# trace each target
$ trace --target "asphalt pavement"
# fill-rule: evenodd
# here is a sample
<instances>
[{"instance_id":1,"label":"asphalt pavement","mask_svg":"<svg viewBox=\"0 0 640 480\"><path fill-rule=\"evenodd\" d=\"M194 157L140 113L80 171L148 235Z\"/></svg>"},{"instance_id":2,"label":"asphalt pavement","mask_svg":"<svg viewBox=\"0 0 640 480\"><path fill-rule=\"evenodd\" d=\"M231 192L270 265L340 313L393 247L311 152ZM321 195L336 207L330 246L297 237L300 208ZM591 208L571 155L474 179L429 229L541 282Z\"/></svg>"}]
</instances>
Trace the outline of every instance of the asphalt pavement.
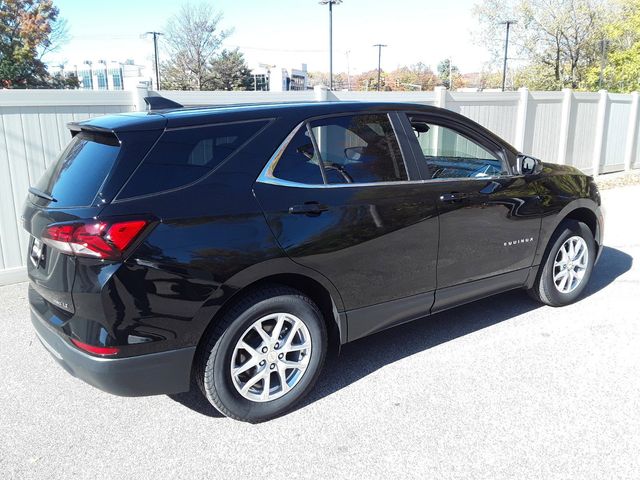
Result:
<instances>
[{"instance_id":1,"label":"asphalt pavement","mask_svg":"<svg viewBox=\"0 0 640 480\"><path fill-rule=\"evenodd\" d=\"M640 185L603 191L607 216L606 247L585 295L577 304L562 308L541 307L519 291L509 292L366 338L344 347L340 357L329 362L314 392L301 407L289 415L257 426L222 418L193 392L170 397L119 398L97 390L72 377L59 367L36 339L29 321L25 284L0 287L0 478L94 479L99 478L290 478L444 478L494 479L559 478L582 479L640 478L640 194Z\"/></svg>"}]
</instances>

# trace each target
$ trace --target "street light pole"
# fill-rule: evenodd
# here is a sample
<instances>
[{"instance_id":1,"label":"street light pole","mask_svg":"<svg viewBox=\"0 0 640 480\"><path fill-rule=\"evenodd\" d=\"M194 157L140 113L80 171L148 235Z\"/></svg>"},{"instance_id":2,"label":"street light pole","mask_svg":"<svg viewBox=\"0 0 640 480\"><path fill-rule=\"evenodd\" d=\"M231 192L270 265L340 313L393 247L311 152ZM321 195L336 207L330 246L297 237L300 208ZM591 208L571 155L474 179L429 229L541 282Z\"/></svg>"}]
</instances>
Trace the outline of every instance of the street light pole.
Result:
<instances>
[{"instance_id":1,"label":"street light pole","mask_svg":"<svg viewBox=\"0 0 640 480\"><path fill-rule=\"evenodd\" d=\"M160 91L160 84L159 65L158 42L158 37L163 34L160 32L151 31L145 33L144 36L152 35L153 39L154 49L154 65L156 81L156 89Z\"/></svg>"},{"instance_id":2,"label":"street light pole","mask_svg":"<svg viewBox=\"0 0 640 480\"><path fill-rule=\"evenodd\" d=\"M505 91L506 79L507 66L508 50L509 40L510 26L518 22L515 20L507 20L499 23L506 25L506 37L505 44L504 59L503 68L502 87L502 91Z\"/></svg>"},{"instance_id":3,"label":"street light pole","mask_svg":"<svg viewBox=\"0 0 640 480\"><path fill-rule=\"evenodd\" d=\"M342 3L342 0L321 0L318 4L324 5L329 4L329 78L329 89L333 91L333 51L332 28L332 8L334 4L337 5Z\"/></svg>"},{"instance_id":4,"label":"street light pole","mask_svg":"<svg viewBox=\"0 0 640 480\"><path fill-rule=\"evenodd\" d=\"M347 88L350 92L351 88L350 69L350 64L349 60L350 50L348 50L345 52L347 63Z\"/></svg>"},{"instance_id":5,"label":"street light pole","mask_svg":"<svg viewBox=\"0 0 640 480\"><path fill-rule=\"evenodd\" d=\"M599 81L599 89L603 89L604 79L604 71L606 67L607 54L607 50L609 45L609 41L605 39L600 40L601 58L600 70Z\"/></svg>"},{"instance_id":6,"label":"street light pole","mask_svg":"<svg viewBox=\"0 0 640 480\"><path fill-rule=\"evenodd\" d=\"M376 44L372 46L379 48L378 49L378 75L377 86L377 90L380 91L381 83L381 50L383 47L387 47L389 45L381 44Z\"/></svg>"}]
</instances>

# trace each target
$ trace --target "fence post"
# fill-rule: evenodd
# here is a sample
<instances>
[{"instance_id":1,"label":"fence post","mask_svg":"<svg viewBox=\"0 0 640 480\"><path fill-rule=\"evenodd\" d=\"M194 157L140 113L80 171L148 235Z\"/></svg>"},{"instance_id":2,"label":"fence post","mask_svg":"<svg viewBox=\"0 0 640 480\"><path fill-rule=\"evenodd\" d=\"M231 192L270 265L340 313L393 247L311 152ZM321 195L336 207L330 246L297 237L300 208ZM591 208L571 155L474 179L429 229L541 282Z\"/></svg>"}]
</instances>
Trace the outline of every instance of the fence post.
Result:
<instances>
[{"instance_id":1,"label":"fence post","mask_svg":"<svg viewBox=\"0 0 640 480\"><path fill-rule=\"evenodd\" d=\"M604 140L606 129L606 118L608 102L608 92L605 90L599 90L599 97L594 147L592 163L592 176L596 176L600 174L602 163Z\"/></svg>"},{"instance_id":2,"label":"fence post","mask_svg":"<svg viewBox=\"0 0 640 480\"><path fill-rule=\"evenodd\" d=\"M136 88L132 90L132 94L133 100L132 104L135 106L136 111L146 111L146 104L144 100L145 97L149 96L149 89L147 85L143 84L139 84Z\"/></svg>"},{"instance_id":3,"label":"fence post","mask_svg":"<svg viewBox=\"0 0 640 480\"><path fill-rule=\"evenodd\" d=\"M525 87L521 87L519 90L520 95L517 112L516 130L514 142L514 147L521 152L524 150L524 143L526 132L526 126L529 97L529 90Z\"/></svg>"},{"instance_id":4,"label":"fence post","mask_svg":"<svg viewBox=\"0 0 640 480\"><path fill-rule=\"evenodd\" d=\"M561 90L563 94L562 105L561 119L559 135L559 145L558 164L567 164L567 152L569 140L571 116L572 102L573 93L571 88L565 88Z\"/></svg>"},{"instance_id":5,"label":"fence post","mask_svg":"<svg viewBox=\"0 0 640 480\"><path fill-rule=\"evenodd\" d=\"M625 171L628 171L632 169L634 162L634 157L636 153L638 122L638 116L639 96L638 92L632 92L627 135L627 140L624 157Z\"/></svg>"},{"instance_id":6,"label":"fence post","mask_svg":"<svg viewBox=\"0 0 640 480\"><path fill-rule=\"evenodd\" d=\"M436 86L435 88L434 86L435 102L435 106L441 108L446 108L446 99L447 91L446 87L442 86Z\"/></svg>"},{"instance_id":7,"label":"fence post","mask_svg":"<svg viewBox=\"0 0 640 480\"><path fill-rule=\"evenodd\" d=\"M315 101L322 102L328 101L329 99L329 90L327 86L323 85L315 85L314 88L314 95Z\"/></svg>"}]
</instances>

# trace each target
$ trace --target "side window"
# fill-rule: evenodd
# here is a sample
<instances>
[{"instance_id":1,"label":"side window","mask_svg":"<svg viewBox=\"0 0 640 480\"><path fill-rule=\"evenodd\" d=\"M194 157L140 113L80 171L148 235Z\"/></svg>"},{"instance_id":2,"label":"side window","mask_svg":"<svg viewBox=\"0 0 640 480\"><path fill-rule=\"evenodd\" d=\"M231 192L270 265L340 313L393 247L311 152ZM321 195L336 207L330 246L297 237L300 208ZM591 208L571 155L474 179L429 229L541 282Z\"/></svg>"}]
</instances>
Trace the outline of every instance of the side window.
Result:
<instances>
[{"instance_id":1,"label":"side window","mask_svg":"<svg viewBox=\"0 0 640 480\"><path fill-rule=\"evenodd\" d=\"M499 176L507 173L500 158L495 154L478 143L459 132L449 128L422 120L411 116L410 121L419 144L431 178L477 178Z\"/></svg>"},{"instance_id":2,"label":"side window","mask_svg":"<svg viewBox=\"0 0 640 480\"><path fill-rule=\"evenodd\" d=\"M309 184L323 184L323 180L320 168L320 164L307 129L305 124L303 125L289 143L277 162L273 175L277 178L284 180L300 183Z\"/></svg>"},{"instance_id":3,"label":"side window","mask_svg":"<svg viewBox=\"0 0 640 480\"><path fill-rule=\"evenodd\" d=\"M366 114L364 115L343 116L314 121L310 125L318 147L327 182L331 184L340 183L362 183L400 181L407 180L408 176L399 146L389 118L386 114Z\"/></svg>"},{"instance_id":4,"label":"side window","mask_svg":"<svg viewBox=\"0 0 640 480\"><path fill-rule=\"evenodd\" d=\"M234 154L269 122L260 120L255 121L170 130L165 131L130 179L118 198L127 198L160 192L184 186L201 178Z\"/></svg>"}]
</instances>

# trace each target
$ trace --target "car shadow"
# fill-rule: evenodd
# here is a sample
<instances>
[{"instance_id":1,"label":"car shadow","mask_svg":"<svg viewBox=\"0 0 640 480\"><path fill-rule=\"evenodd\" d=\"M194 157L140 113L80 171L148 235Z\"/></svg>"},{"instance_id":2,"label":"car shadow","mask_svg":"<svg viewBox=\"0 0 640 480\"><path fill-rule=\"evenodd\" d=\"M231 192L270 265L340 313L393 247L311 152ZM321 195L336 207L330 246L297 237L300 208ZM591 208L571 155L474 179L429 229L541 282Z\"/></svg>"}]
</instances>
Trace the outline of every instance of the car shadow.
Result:
<instances>
[{"instance_id":1,"label":"car shadow","mask_svg":"<svg viewBox=\"0 0 640 480\"><path fill-rule=\"evenodd\" d=\"M328 358L325 368L312 392L297 408L301 408L327 396L363 378L381 368L404 358L452 340L497 324L541 307L539 303L533 300L522 290L514 290L458 307L369 336L343 346L339 356L333 355ZM583 296L589 296L603 289L632 267L633 257L615 248L605 247ZM174 400L201 414L214 417L223 416L209 404L195 386L189 392L169 396Z\"/></svg>"}]
</instances>

